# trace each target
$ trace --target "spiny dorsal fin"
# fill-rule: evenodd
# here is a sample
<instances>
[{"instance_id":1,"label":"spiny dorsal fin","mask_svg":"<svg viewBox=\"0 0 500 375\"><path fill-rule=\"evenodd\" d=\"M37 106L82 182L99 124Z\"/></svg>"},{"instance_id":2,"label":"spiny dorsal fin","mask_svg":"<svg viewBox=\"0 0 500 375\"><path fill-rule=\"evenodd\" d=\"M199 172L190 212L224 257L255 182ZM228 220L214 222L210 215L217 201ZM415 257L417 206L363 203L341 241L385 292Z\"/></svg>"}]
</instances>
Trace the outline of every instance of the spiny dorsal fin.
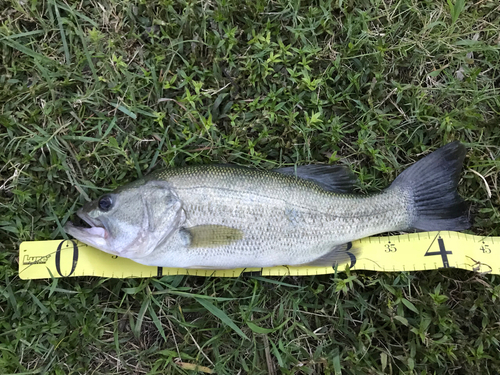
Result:
<instances>
[{"instance_id":1,"label":"spiny dorsal fin","mask_svg":"<svg viewBox=\"0 0 500 375\"><path fill-rule=\"evenodd\" d=\"M316 183L326 190L341 193L351 193L356 186L357 180L353 173L347 167L338 165L306 165L302 166L284 167L273 170L279 173L295 176L307 180L312 181Z\"/></svg>"},{"instance_id":2,"label":"spiny dorsal fin","mask_svg":"<svg viewBox=\"0 0 500 375\"><path fill-rule=\"evenodd\" d=\"M230 244L243 238L243 233L241 230L221 225L200 225L181 229L181 233L184 237L184 240L187 246L191 248L199 248L203 247L210 248L214 248Z\"/></svg>"}]
</instances>

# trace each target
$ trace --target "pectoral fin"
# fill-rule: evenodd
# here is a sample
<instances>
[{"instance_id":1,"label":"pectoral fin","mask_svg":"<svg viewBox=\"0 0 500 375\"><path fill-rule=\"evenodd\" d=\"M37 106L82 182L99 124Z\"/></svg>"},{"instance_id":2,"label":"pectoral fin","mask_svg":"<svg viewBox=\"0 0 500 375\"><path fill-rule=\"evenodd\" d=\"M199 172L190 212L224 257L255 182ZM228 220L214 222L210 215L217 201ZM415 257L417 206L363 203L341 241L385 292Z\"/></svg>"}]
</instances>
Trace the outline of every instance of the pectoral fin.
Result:
<instances>
[{"instance_id":1,"label":"pectoral fin","mask_svg":"<svg viewBox=\"0 0 500 375\"><path fill-rule=\"evenodd\" d=\"M241 230L221 225L201 225L193 227L185 228L181 230L186 245L191 248L199 248L203 247L208 248L214 248L230 244L243 238L243 233Z\"/></svg>"}]
</instances>

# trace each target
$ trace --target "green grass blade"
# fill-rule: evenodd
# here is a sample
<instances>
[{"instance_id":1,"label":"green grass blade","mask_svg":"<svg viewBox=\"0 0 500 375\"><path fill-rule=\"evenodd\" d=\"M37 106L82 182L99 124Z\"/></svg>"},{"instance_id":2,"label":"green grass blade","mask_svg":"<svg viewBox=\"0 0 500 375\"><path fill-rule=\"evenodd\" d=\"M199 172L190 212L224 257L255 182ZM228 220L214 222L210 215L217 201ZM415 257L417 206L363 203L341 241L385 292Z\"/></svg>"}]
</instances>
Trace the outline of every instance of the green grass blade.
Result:
<instances>
[{"instance_id":1,"label":"green grass blade","mask_svg":"<svg viewBox=\"0 0 500 375\"><path fill-rule=\"evenodd\" d=\"M143 302L139 311L136 319L134 323L133 329L134 337L139 338L141 334L141 330L144 320L146 312L147 311L151 301L149 297L146 297L146 298Z\"/></svg>"},{"instance_id":2,"label":"green grass blade","mask_svg":"<svg viewBox=\"0 0 500 375\"><path fill-rule=\"evenodd\" d=\"M465 0L455 0L454 4L452 0L447 0L450 11L452 18L452 24L456 23L465 6Z\"/></svg>"},{"instance_id":3,"label":"green grass blade","mask_svg":"<svg viewBox=\"0 0 500 375\"><path fill-rule=\"evenodd\" d=\"M0 42L2 42L19 51L43 63L50 65L56 64L56 61L53 60L41 54L40 54L12 39L16 37L15 34L14 36L10 36L0 39Z\"/></svg>"},{"instance_id":4,"label":"green grass blade","mask_svg":"<svg viewBox=\"0 0 500 375\"><path fill-rule=\"evenodd\" d=\"M59 30L61 37L61 41L63 46L65 57L65 61L66 65L70 65L71 63L71 56L69 50L63 23L60 14L58 7L55 1L51 1L52 4L54 8L59 28Z\"/></svg>"},{"instance_id":5,"label":"green grass blade","mask_svg":"<svg viewBox=\"0 0 500 375\"><path fill-rule=\"evenodd\" d=\"M244 339L249 340L249 339L244 333L229 317L226 313L218 308L209 301L204 299L198 298L194 299L205 308L205 309L218 318L225 324L235 331L239 335Z\"/></svg>"},{"instance_id":6,"label":"green grass blade","mask_svg":"<svg viewBox=\"0 0 500 375\"><path fill-rule=\"evenodd\" d=\"M137 115L136 114L132 112L124 106L122 105L118 105L118 103L110 103L114 106L119 110L133 119L137 119Z\"/></svg>"},{"instance_id":7,"label":"green grass blade","mask_svg":"<svg viewBox=\"0 0 500 375\"><path fill-rule=\"evenodd\" d=\"M267 334L271 333L275 331L274 329L269 329L261 327L252 322L247 322L248 327L254 332L260 334Z\"/></svg>"},{"instance_id":8,"label":"green grass blade","mask_svg":"<svg viewBox=\"0 0 500 375\"><path fill-rule=\"evenodd\" d=\"M167 340L163 327L155 311L154 307L150 304L149 303L148 310L154 324L158 330L160 334L164 340L165 341Z\"/></svg>"}]
</instances>

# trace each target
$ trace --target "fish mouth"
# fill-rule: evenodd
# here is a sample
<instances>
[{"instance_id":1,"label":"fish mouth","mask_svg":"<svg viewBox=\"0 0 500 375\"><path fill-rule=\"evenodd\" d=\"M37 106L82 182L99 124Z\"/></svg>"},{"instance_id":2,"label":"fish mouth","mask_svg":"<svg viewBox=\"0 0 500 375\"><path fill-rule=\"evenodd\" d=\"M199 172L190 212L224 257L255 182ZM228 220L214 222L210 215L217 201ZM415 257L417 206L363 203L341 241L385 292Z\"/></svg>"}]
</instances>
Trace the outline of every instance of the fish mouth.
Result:
<instances>
[{"instance_id":1,"label":"fish mouth","mask_svg":"<svg viewBox=\"0 0 500 375\"><path fill-rule=\"evenodd\" d=\"M72 222L67 222L64 227L65 231L71 235L79 240L82 240L83 242L90 237L98 237L104 239L108 238L108 232L105 226L100 220L94 219L79 210L77 213L77 218Z\"/></svg>"}]
</instances>

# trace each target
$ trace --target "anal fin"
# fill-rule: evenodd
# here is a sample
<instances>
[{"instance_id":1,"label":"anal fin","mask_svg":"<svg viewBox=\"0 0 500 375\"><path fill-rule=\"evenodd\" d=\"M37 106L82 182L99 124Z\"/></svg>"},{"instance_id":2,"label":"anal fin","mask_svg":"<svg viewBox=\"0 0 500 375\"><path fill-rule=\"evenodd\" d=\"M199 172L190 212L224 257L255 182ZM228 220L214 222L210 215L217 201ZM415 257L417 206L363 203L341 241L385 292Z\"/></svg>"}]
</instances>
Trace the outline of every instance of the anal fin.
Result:
<instances>
[{"instance_id":1,"label":"anal fin","mask_svg":"<svg viewBox=\"0 0 500 375\"><path fill-rule=\"evenodd\" d=\"M356 262L355 249L352 249L352 243L347 243L340 245L334 247L327 253L318 258L313 261L299 266L324 267L328 266L329 267L335 266L337 264L349 264L352 268Z\"/></svg>"}]
</instances>

